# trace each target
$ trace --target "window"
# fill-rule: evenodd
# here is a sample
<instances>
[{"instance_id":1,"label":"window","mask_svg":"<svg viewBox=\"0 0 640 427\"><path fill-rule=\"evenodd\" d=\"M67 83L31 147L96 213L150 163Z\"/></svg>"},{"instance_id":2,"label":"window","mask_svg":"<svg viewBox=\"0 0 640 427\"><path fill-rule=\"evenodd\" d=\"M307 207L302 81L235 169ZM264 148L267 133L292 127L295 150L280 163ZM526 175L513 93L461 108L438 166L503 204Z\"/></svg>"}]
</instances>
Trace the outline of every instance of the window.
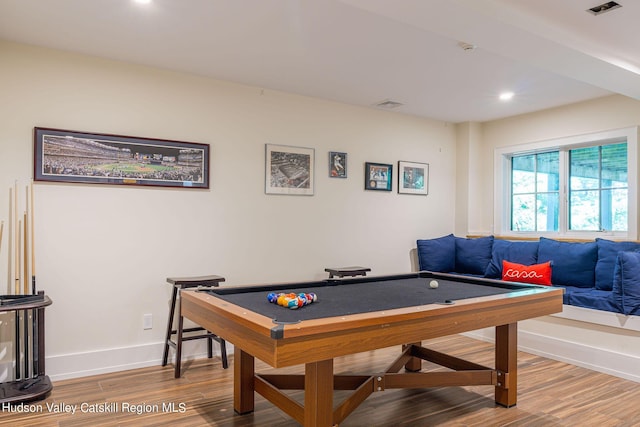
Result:
<instances>
[{"instance_id":1,"label":"window","mask_svg":"<svg viewBox=\"0 0 640 427\"><path fill-rule=\"evenodd\" d=\"M569 151L569 230L594 231L627 231L627 195L628 191L627 172L627 143L619 143L602 146L581 148Z\"/></svg>"},{"instance_id":2,"label":"window","mask_svg":"<svg viewBox=\"0 0 640 427\"><path fill-rule=\"evenodd\" d=\"M520 231L558 231L559 181L559 152L555 152L515 156L511 160L511 180L512 184L511 195L511 230Z\"/></svg>"},{"instance_id":3,"label":"window","mask_svg":"<svg viewBox=\"0 0 640 427\"><path fill-rule=\"evenodd\" d=\"M637 151L638 127L507 148L496 150L496 202L495 229L496 234L570 235L574 237L592 237L608 235L623 238L637 239Z\"/></svg>"}]
</instances>

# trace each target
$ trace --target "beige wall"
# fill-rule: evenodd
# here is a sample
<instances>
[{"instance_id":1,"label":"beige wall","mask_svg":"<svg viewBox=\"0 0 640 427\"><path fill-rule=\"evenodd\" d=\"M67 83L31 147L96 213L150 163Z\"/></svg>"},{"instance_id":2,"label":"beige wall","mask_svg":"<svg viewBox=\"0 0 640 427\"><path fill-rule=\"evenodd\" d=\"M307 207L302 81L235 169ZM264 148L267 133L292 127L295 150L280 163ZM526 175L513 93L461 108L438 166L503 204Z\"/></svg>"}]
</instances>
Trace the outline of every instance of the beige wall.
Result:
<instances>
[{"instance_id":1,"label":"beige wall","mask_svg":"<svg viewBox=\"0 0 640 427\"><path fill-rule=\"evenodd\" d=\"M487 198L486 192L475 191L479 188L483 189L491 185L486 179L486 169L492 169L492 163L486 163L477 160L484 158L484 147L482 137L482 123L468 122L457 124L457 135L456 200L456 214L455 235L460 236L471 234L487 234L483 227L484 221L483 216L487 214L492 203L492 198Z\"/></svg>"},{"instance_id":2,"label":"beige wall","mask_svg":"<svg viewBox=\"0 0 640 427\"><path fill-rule=\"evenodd\" d=\"M326 278L323 267L358 264L372 267L374 275L411 271L410 252L417 238L434 237L452 232L454 223L456 129L447 123L234 84L200 77L32 47L0 42L0 121L0 219L8 220L8 191L17 179L21 193L32 177L32 134L34 126L207 143L211 145L211 190L199 190L35 183L37 282L55 301L47 311L47 350L49 374L61 377L159 362L171 288L164 280L169 276L216 274L225 276L229 285ZM316 185L314 197L264 195L264 152L266 143L315 148ZM363 162L393 163L395 172L398 159L430 163L429 196L397 195L395 177L393 193L363 191ZM349 175L346 180L328 178L328 150L348 151ZM7 234L0 248L0 277L7 277ZM145 313L153 314L153 330L142 329L142 318ZM5 320L0 327L12 329Z\"/></svg>"}]
</instances>

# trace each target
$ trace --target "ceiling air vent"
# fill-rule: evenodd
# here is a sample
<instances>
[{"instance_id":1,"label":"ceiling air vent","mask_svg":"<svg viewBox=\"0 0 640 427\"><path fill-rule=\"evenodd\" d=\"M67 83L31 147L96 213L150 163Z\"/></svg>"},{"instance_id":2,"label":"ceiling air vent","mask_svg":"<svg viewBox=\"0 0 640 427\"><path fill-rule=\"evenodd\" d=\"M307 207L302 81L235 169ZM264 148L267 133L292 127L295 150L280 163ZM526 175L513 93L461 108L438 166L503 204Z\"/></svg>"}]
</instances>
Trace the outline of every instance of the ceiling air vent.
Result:
<instances>
[{"instance_id":1,"label":"ceiling air vent","mask_svg":"<svg viewBox=\"0 0 640 427\"><path fill-rule=\"evenodd\" d=\"M403 105L402 103L390 100L386 100L382 101L375 104L373 105L376 107L384 109L394 109Z\"/></svg>"},{"instance_id":2,"label":"ceiling air vent","mask_svg":"<svg viewBox=\"0 0 640 427\"><path fill-rule=\"evenodd\" d=\"M614 1L612 1L596 6L587 10L587 12L589 12L596 16L615 9L622 7L623 6Z\"/></svg>"},{"instance_id":3,"label":"ceiling air vent","mask_svg":"<svg viewBox=\"0 0 640 427\"><path fill-rule=\"evenodd\" d=\"M468 43L462 41L458 43L458 46L465 51L470 52L476 49L476 45Z\"/></svg>"}]
</instances>

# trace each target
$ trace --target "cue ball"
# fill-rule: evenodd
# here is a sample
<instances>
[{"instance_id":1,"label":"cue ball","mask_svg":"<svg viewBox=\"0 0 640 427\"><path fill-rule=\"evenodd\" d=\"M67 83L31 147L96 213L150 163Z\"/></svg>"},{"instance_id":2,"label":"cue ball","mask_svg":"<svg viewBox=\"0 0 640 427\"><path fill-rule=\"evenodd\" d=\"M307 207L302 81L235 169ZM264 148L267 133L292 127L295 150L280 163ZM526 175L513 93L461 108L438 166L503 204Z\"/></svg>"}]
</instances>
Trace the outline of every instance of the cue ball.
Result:
<instances>
[{"instance_id":1,"label":"cue ball","mask_svg":"<svg viewBox=\"0 0 640 427\"><path fill-rule=\"evenodd\" d=\"M429 284L430 288L434 289L439 287L437 286L439 285L437 280L431 280Z\"/></svg>"}]
</instances>

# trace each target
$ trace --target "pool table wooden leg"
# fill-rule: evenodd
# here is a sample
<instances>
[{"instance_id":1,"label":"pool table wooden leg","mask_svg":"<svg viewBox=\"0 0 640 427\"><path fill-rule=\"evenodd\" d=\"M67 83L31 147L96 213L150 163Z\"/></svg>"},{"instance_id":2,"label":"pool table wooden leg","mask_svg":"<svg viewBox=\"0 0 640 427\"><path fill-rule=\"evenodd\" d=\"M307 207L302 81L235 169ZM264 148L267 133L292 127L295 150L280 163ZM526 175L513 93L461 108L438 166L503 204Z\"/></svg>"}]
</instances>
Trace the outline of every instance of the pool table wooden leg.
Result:
<instances>
[{"instance_id":1,"label":"pool table wooden leg","mask_svg":"<svg viewBox=\"0 0 640 427\"><path fill-rule=\"evenodd\" d=\"M405 369L410 372L417 372L421 370L422 364L422 359L421 359L417 357L412 357L405 365ZM404 351L409 347L414 346L419 347L423 344L420 342L413 342L415 343L406 344L402 346L402 350Z\"/></svg>"},{"instance_id":2,"label":"pool table wooden leg","mask_svg":"<svg viewBox=\"0 0 640 427\"><path fill-rule=\"evenodd\" d=\"M241 350L238 346L234 346L234 410L239 414L245 414L253 411L255 403L254 394L254 384L255 360L253 356Z\"/></svg>"},{"instance_id":3,"label":"pool table wooden leg","mask_svg":"<svg viewBox=\"0 0 640 427\"><path fill-rule=\"evenodd\" d=\"M495 367L498 376L495 391L495 402L503 406L508 407L515 406L517 402L517 322L505 325L495 327Z\"/></svg>"},{"instance_id":4,"label":"pool table wooden leg","mask_svg":"<svg viewBox=\"0 0 640 427\"><path fill-rule=\"evenodd\" d=\"M334 380L333 373L333 359L321 361L320 362L306 363L305 368L304 427L331 427L333 424L333 385Z\"/></svg>"}]
</instances>

